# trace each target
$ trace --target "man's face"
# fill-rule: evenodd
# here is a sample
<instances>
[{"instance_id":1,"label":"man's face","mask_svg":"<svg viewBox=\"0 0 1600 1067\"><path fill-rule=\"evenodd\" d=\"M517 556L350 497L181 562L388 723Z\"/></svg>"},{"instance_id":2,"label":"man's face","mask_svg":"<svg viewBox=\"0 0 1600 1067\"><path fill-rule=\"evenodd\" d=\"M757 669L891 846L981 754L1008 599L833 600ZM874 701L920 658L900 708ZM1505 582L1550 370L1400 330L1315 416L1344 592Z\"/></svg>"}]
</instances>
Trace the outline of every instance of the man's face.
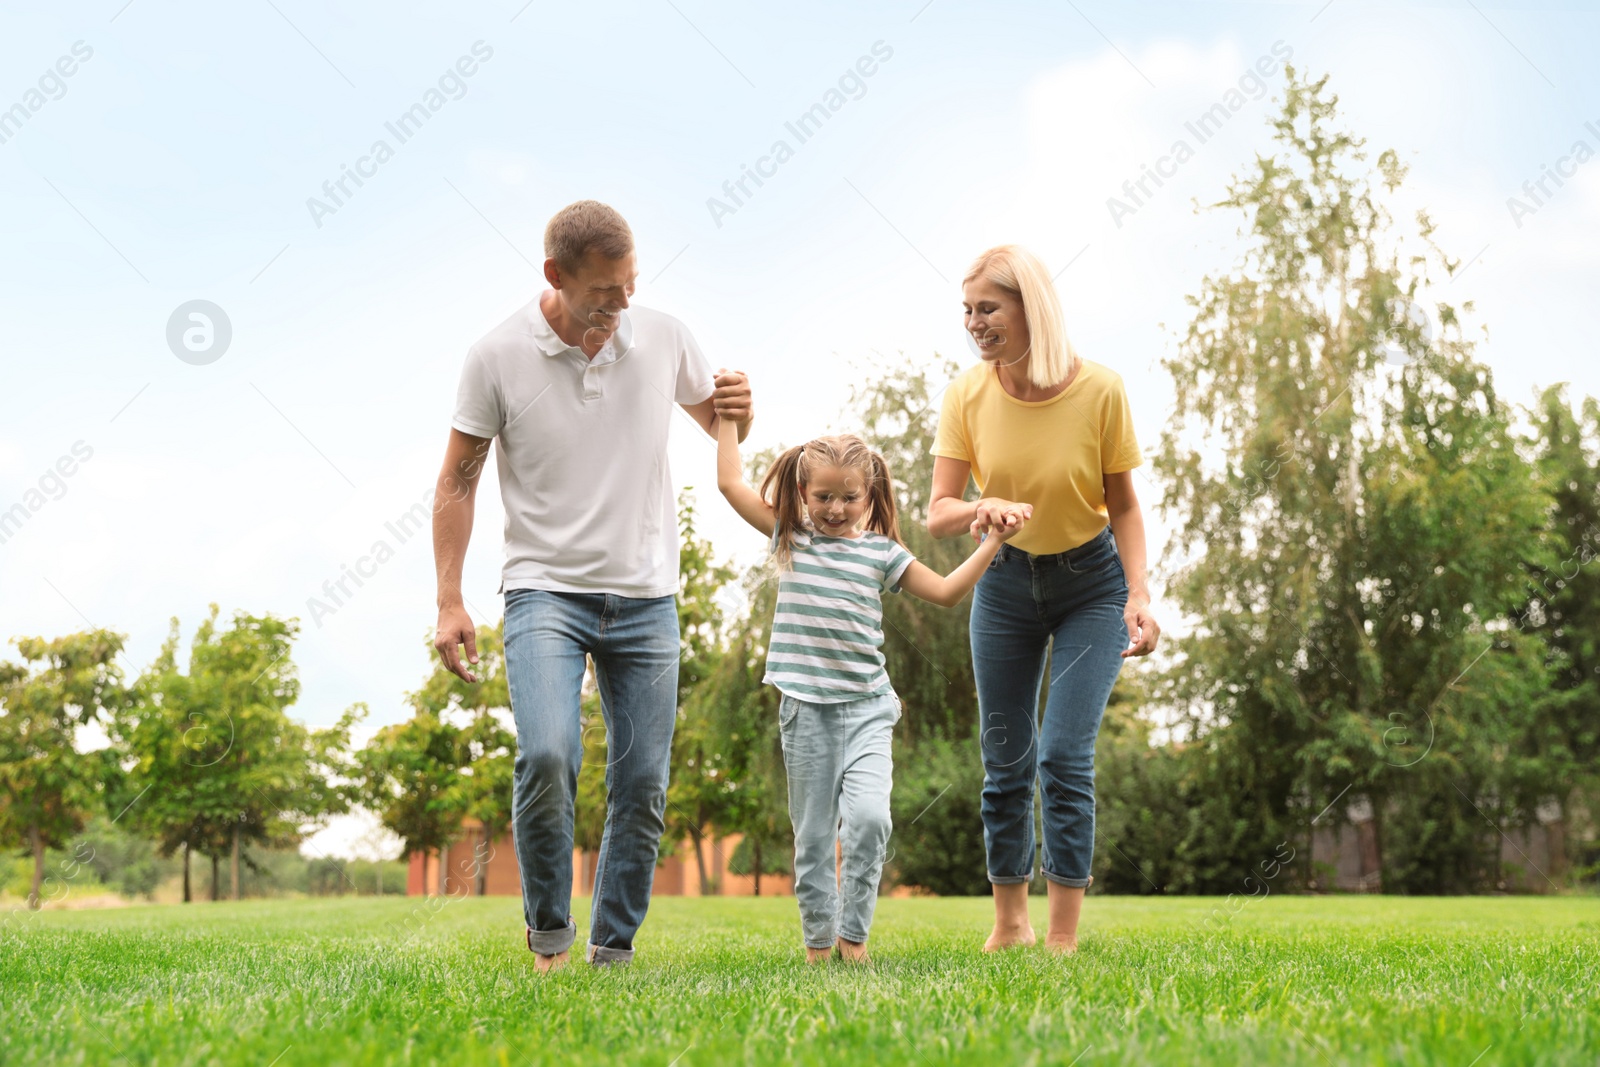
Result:
<instances>
[{"instance_id":1,"label":"man's face","mask_svg":"<svg viewBox=\"0 0 1600 1067\"><path fill-rule=\"evenodd\" d=\"M558 291L571 316L597 338L603 340L614 332L618 324L620 311L627 308L634 292L637 275L635 255L631 252L619 259L610 259L596 252L588 252L573 272L561 272L562 284Z\"/></svg>"}]
</instances>

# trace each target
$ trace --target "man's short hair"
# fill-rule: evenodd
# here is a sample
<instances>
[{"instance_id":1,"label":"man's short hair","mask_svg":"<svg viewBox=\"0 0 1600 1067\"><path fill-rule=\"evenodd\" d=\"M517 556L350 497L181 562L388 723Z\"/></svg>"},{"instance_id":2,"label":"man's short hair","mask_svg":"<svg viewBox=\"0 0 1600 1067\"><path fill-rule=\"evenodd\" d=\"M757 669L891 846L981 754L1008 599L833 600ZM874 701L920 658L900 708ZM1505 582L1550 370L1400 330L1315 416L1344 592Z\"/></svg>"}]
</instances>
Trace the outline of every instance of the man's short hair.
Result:
<instances>
[{"instance_id":1,"label":"man's short hair","mask_svg":"<svg viewBox=\"0 0 1600 1067\"><path fill-rule=\"evenodd\" d=\"M581 200L562 209L548 222L544 239L545 254L564 271L575 271L588 252L595 251L609 259L620 259L634 251L634 244L631 229L619 213L608 205L592 200Z\"/></svg>"}]
</instances>

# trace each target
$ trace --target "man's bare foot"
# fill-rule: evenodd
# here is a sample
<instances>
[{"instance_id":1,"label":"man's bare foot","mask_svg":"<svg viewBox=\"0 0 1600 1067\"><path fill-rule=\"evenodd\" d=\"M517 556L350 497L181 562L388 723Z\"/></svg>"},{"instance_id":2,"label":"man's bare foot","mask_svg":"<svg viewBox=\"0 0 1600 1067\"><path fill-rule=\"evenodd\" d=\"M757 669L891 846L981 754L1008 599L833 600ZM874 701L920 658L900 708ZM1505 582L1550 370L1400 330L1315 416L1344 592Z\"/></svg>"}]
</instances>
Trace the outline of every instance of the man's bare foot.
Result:
<instances>
[{"instance_id":1,"label":"man's bare foot","mask_svg":"<svg viewBox=\"0 0 1600 1067\"><path fill-rule=\"evenodd\" d=\"M534 965L536 970L542 972L550 972L558 970L566 966L570 958L570 951L564 951L551 955L534 952Z\"/></svg>"},{"instance_id":2,"label":"man's bare foot","mask_svg":"<svg viewBox=\"0 0 1600 1067\"><path fill-rule=\"evenodd\" d=\"M829 959L832 949L830 948L814 948L807 945L806 952L806 964L813 964L824 963Z\"/></svg>"},{"instance_id":3,"label":"man's bare foot","mask_svg":"<svg viewBox=\"0 0 1600 1067\"><path fill-rule=\"evenodd\" d=\"M1047 934L1045 941L1046 949L1058 955L1072 955L1077 951L1078 945L1076 934Z\"/></svg>"},{"instance_id":4,"label":"man's bare foot","mask_svg":"<svg viewBox=\"0 0 1600 1067\"><path fill-rule=\"evenodd\" d=\"M1025 923L1019 926L1003 926L997 923L983 946L983 951L990 952L1016 947L1028 947L1036 944L1036 937L1030 923Z\"/></svg>"},{"instance_id":5,"label":"man's bare foot","mask_svg":"<svg viewBox=\"0 0 1600 1067\"><path fill-rule=\"evenodd\" d=\"M865 943L859 943L839 938L835 946L835 951L842 960L854 963L868 963L870 960Z\"/></svg>"}]
</instances>

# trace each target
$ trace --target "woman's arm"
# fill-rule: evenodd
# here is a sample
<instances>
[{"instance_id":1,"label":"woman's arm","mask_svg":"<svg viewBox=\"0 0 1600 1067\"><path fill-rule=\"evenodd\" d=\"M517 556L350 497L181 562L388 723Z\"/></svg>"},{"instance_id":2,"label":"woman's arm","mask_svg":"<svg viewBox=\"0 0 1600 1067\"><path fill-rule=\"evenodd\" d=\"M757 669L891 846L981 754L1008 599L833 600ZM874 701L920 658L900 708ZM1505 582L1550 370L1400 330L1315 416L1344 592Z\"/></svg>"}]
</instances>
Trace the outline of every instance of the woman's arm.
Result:
<instances>
[{"instance_id":1,"label":"woman's arm","mask_svg":"<svg viewBox=\"0 0 1600 1067\"><path fill-rule=\"evenodd\" d=\"M947 576L943 576L920 562L913 560L903 573L900 584L905 591L919 598L943 607L952 607L959 603L975 586L999 549L1000 545L1020 528L1020 524L1016 527L1002 532L999 527L990 527L988 534L968 558Z\"/></svg>"},{"instance_id":2,"label":"woman's arm","mask_svg":"<svg viewBox=\"0 0 1600 1067\"><path fill-rule=\"evenodd\" d=\"M739 424L730 419L719 419L718 424L718 487L735 511L757 530L770 537L775 527L775 516L770 506L744 481L739 450Z\"/></svg>"},{"instance_id":3,"label":"woman's arm","mask_svg":"<svg viewBox=\"0 0 1600 1067\"><path fill-rule=\"evenodd\" d=\"M1146 541L1141 508L1134 488L1132 471L1104 475L1104 489L1107 511L1129 589L1129 598L1123 614L1129 631L1130 647L1122 652L1123 657L1148 655L1156 646L1161 629L1149 610L1150 598L1147 582Z\"/></svg>"},{"instance_id":4,"label":"woman's arm","mask_svg":"<svg viewBox=\"0 0 1600 1067\"><path fill-rule=\"evenodd\" d=\"M963 499L970 472L970 462L943 456L935 456L927 526L931 535L937 538L953 537L970 530L975 522L981 527L1003 523L1014 532L1032 513L1032 506L996 498L983 498L977 501L967 501Z\"/></svg>"}]
</instances>

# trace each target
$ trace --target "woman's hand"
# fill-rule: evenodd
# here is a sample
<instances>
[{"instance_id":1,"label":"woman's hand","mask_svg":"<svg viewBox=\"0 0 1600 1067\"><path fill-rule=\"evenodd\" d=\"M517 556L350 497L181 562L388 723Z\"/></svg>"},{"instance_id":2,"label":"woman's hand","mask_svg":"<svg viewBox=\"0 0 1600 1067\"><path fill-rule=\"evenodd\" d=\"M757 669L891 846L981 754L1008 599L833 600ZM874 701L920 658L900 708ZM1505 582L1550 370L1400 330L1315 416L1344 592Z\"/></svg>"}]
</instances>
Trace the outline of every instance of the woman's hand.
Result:
<instances>
[{"instance_id":1,"label":"woman's hand","mask_svg":"<svg viewBox=\"0 0 1600 1067\"><path fill-rule=\"evenodd\" d=\"M1161 628L1149 609L1149 598L1144 595L1135 593L1130 595L1124 610L1124 620L1128 629L1130 646L1120 653L1123 658L1147 655L1156 648Z\"/></svg>"}]
</instances>

